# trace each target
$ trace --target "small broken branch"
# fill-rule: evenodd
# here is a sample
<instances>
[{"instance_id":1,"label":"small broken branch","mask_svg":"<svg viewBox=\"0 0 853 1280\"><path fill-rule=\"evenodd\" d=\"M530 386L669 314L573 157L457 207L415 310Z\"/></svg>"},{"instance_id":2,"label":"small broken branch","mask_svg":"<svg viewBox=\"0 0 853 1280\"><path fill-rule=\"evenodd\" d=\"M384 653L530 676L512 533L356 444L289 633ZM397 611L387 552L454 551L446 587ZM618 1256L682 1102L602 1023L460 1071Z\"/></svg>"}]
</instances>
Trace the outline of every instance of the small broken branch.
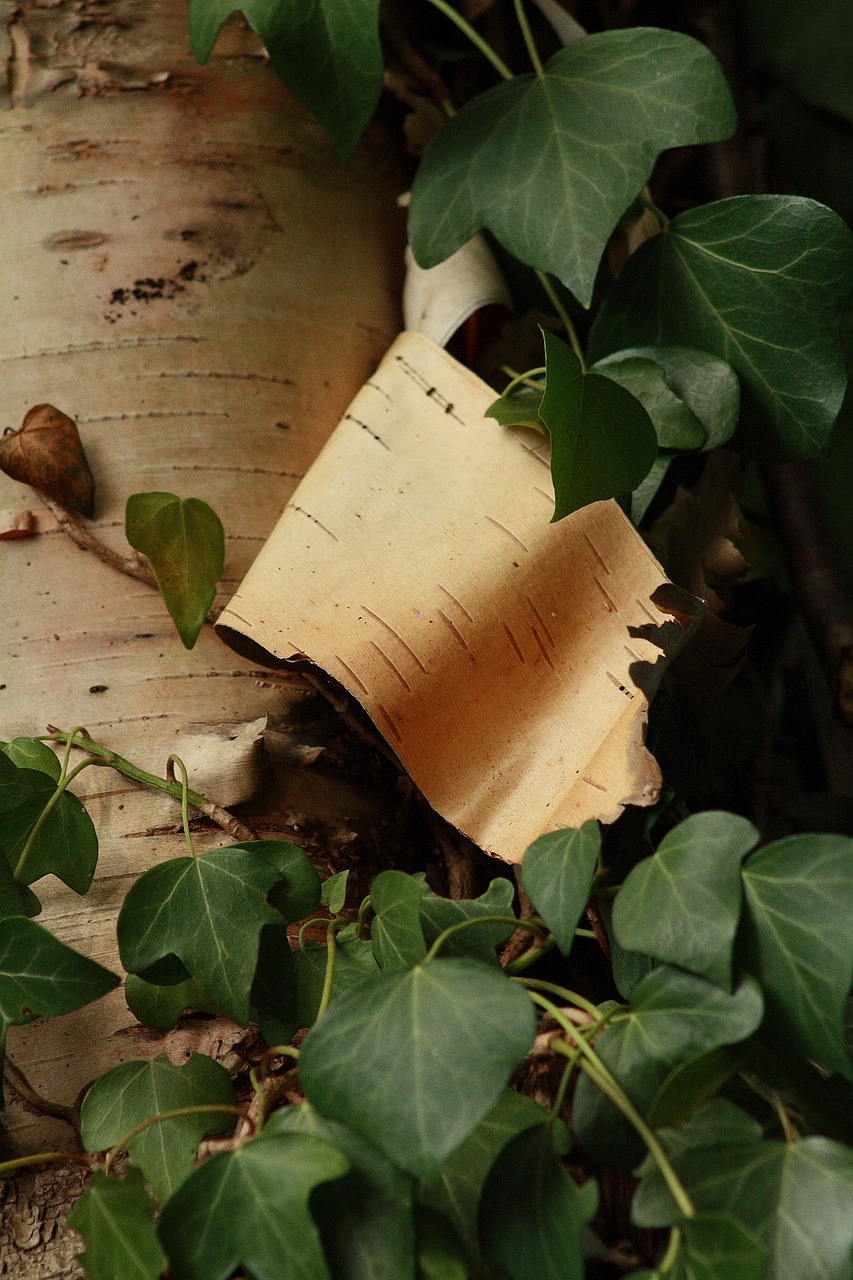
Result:
<instances>
[{"instance_id":1,"label":"small broken branch","mask_svg":"<svg viewBox=\"0 0 853 1280\"><path fill-rule=\"evenodd\" d=\"M62 1120L73 1128L78 1137L80 1136L80 1113L77 1107L53 1102L44 1098L35 1090L22 1070L7 1056L4 1065L4 1076L7 1082L27 1106L42 1114L49 1115Z\"/></svg>"}]
</instances>

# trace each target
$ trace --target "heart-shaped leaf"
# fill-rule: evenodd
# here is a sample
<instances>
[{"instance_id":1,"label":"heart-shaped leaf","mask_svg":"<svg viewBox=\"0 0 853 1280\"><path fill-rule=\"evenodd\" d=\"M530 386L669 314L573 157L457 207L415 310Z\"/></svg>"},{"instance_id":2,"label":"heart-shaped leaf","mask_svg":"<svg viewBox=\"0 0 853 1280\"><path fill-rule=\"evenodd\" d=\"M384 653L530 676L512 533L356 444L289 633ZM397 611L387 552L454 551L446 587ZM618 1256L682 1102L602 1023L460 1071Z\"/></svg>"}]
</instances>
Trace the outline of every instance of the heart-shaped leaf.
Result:
<instances>
[{"instance_id":1,"label":"heart-shaped leaf","mask_svg":"<svg viewBox=\"0 0 853 1280\"><path fill-rule=\"evenodd\" d=\"M145 1191L142 1174L131 1167L122 1180L109 1177L99 1170L95 1171L88 1188L72 1207L67 1219L69 1225L82 1236L87 1249L77 1257L89 1280L157 1280L165 1272L167 1260L158 1239L154 1224L154 1206Z\"/></svg>"},{"instance_id":2,"label":"heart-shaped leaf","mask_svg":"<svg viewBox=\"0 0 853 1280\"><path fill-rule=\"evenodd\" d=\"M81 1109L81 1136L85 1150L92 1152L108 1150L138 1124L167 1111L206 1104L233 1105L236 1097L228 1074L218 1062L202 1054L193 1054L181 1069L172 1066L163 1053L152 1060L126 1062L99 1076L85 1095ZM216 1111L187 1115L165 1120L142 1131L129 1141L127 1149L134 1165L140 1169L161 1204L165 1203L192 1170L200 1141L209 1133L232 1128L235 1117Z\"/></svg>"},{"instance_id":3,"label":"heart-shaped leaf","mask_svg":"<svg viewBox=\"0 0 853 1280\"><path fill-rule=\"evenodd\" d=\"M713 1100L720 1090L746 1064L747 1052L746 1046L718 1046L681 1063L674 1068L660 1086L649 1109L649 1121L654 1126L674 1126L682 1123L700 1108Z\"/></svg>"},{"instance_id":4,"label":"heart-shaped leaf","mask_svg":"<svg viewBox=\"0 0 853 1280\"><path fill-rule=\"evenodd\" d=\"M135 881L124 900L117 923L120 953L125 969L151 980L151 967L169 957L178 957L186 971L178 971L177 982L188 974L205 989L218 1008L241 1025L248 1023L252 982L257 968L261 931L266 924L282 924L281 917L266 900L279 875L268 861L251 853L252 846L233 846L212 850L199 858L183 857L154 866Z\"/></svg>"},{"instance_id":5,"label":"heart-shaped leaf","mask_svg":"<svg viewBox=\"0 0 853 1280\"><path fill-rule=\"evenodd\" d=\"M191 979L172 985L159 985L146 981L130 973L125 980L125 996L129 1009L144 1026L160 1031L172 1030L182 1014L186 1009L198 1009L211 1012L213 1003L200 986Z\"/></svg>"},{"instance_id":6,"label":"heart-shaped leaf","mask_svg":"<svg viewBox=\"0 0 853 1280\"><path fill-rule=\"evenodd\" d=\"M280 879L270 896L270 901L288 923L306 919L321 902L321 885L319 873L305 852L298 846L288 842L269 840L259 840L236 846L263 858L277 870Z\"/></svg>"},{"instance_id":7,"label":"heart-shaped leaf","mask_svg":"<svg viewBox=\"0 0 853 1280\"><path fill-rule=\"evenodd\" d=\"M312 1197L312 1211L320 1229L326 1255L336 1280L414 1280L414 1235L411 1179L394 1166L372 1145L346 1127L323 1117L310 1105L284 1107L269 1118L266 1128L267 1134L302 1133L325 1139L340 1151L350 1163L350 1171L342 1178L317 1188Z\"/></svg>"},{"instance_id":8,"label":"heart-shaped leaf","mask_svg":"<svg viewBox=\"0 0 853 1280\"><path fill-rule=\"evenodd\" d=\"M732 813L706 812L689 817L666 835L655 854L634 867L616 897L613 910L613 926L620 945L696 973L731 990L733 948L742 903L741 862L759 840L759 832L750 822Z\"/></svg>"},{"instance_id":9,"label":"heart-shaped leaf","mask_svg":"<svg viewBox=\"0 0 853 1280\"><path fill-rule=\"evenodd\" d=\"M296 988L296 1020L298 1027L309 1027L315 1022L321 1000L327 965L327 947L307 938L304 948L293 953ZM347 990L377 973L378 968L371 942L358 938L355 924L343 928L336 936L336 951L331 998L334 1002Z\"/></svg>"},{"instance_id":10,"label":"heart-shaped leaf","mask_svg":"<svg viewBox=\"0 0 853 1280\"><path fill-rule=\"evenodd\" d=\"M40 404L29 410L20 429L9 433L0 440L0 470L15 480L28 485L45 494L64 507L81 513L88 518L94 517L94 482L75 423L52 405Z\"/></svg>"},{"instance_id":11,"label":"heart-shaped leaf","mask_svg":"<svg viewBox=\"0 0 853 1280\"><path fill-rule=\"evenodd\" d=\"M296 987L293 955L285 924L266 924L261 931L257 965L250 993L250 1001L262 1036L269 1045L289 1043L298 1028L296 1012Z\"/></svg>"},{"instance_id":12,"label":"heart-shaped leaf","mask_svg":"<svg viewBox=\"0 0 853 1280\"><path fill-rule=\"evenodd\" d=\"M499 397L486 411L485 416L495 419L501 426L530 426L544 433L545 429L539 414L544 386L540 389L523 386Z\"/></svg>"},{"instance_id":13,"label":"heart-shaped leaf","mask_svg":"<svg viewBox=\"0 0 853 1280\"><path fill-rule=\"evenodd\" d=\"M0 919L0 1073L2 1069L6 1030L11 1023L34 1015L55 1016L72 1011L101 997L118 985L119 978L95 962L63 944L44 928L27 918L18 916Z\"/></svg>"},{"instance_id":14,"label":"heart-shaped leaf","mask_svg":"<svg viewBox=\"0 0 853 1280\"><path fill-rule=\"evenodd\" d=\"M756 981L746 977L731 995L703 979L663 965L647 976L633 991L628 1015L613 1021L596 1042L596 1050L636 1106L645 1114L672 1067L704 1050L745 1040L759 1025L764 1008ZM602 1163L619 1168L636 1166L643 1154L643 1145L622 1116L585 1074L579 1079L572 1114L578 1139Z\"/></svg>"},{"instance_id":15,"label":"heart-shaped leaf","mask_svg":"<svg viewBox=\"0 0 853 1280\"><path fill-rule=\"evenodd\" d=\"M321 883L321 902L328 910L331 916L335 916L342 912L346 903L347 883L350 869L346 869L330 876Z\"/></svg>"},{"instance_id":16,"label":"heart-shaped leaf","mask_svg":"<svg viewBox=\"0 0 853 1280\"><path fill-rule=\"evenodd\" d=\"M411 876L397 870L388 870L380 873L372 882L370 896L375 916L371 924L371 936L374 956L380 968L408 967L422 960L427 951L420 919L420 906L423 884L421 876Z\"/></svg>"},{"instance_id":17,"label":"heart-shaped leaf","mask_svg":"<svg viewBox=\"0 0 853 1280\"><path fill-rule=\"evenodd\" d=\"M45 773L55 781L59 781L61 766L57 757L47 744L36 739L25 737L18 737L10 742L0 744L0 750L20 769L38 770Z\"/></svg>"},{"instance_id":18,"label":"heart-shaped leaf","mask_svg":"<svg viewBox=\"0 0 853 1280\"><path fill-rule=\"evenodd\" d=\"M41 822L43 812L56 793L56 784L47 773L36 769L21 769L29 790L26 801L4 817L3 841L9 863L17 878L28 885L49 874L54 875L78 894L85 894L90 887L97 864L99 848L95 827L82 801L70 791L63 790L54 803L47 817ZM34 838L24 859L24 852L33 833Z\"/></svg>"},{"instance_id":19,"label":"heart-shaped leaf","mask_svg":"<svg viewBox=\"0 0 853 1280\"><path fill-rule=\"evenodd\" d=\"M496 877L483 894L474 899L448 899L435 894L425 883L422 887L420 902L420 920L427 946L431 946L443 931L462 922L486 916L512 916L515 891L513 883L504 877ZM514 931L514 924L490 922L459 930L444 941L440 953L445 956L466 956L492 964L497 964L496 948L505 943Z\"/></svg>"},{"instance_id":20,"label":"heart-shaped leaf","mask_svg":"<svg viewBox=\"0 0 853 1280\"><path fill-rule=\"evenodd\" d=\"M133 495L128 499L126 509L126 536L130 545L149 559L161 594L185 647L192 649L215 596L216 586L224 567L224 531L218 516L206 503L194 498L182 499L173 494L153 492Z\"/></svg>"},{"instance_id":21,"label":"heart-shaped leaf","mask_svg":"<svg viewBox=\"0 0 853 1280\"><path fill-rule=\"evenodd\" d=\"M314 0L309 5L293 0L192 0L189 19L193 53L202 64L209 57L223 22L234 12L241 11L265 44L274 69L290 91L314 113L327 130L342 160L346 163L377 104L382 87L384 66L379 36L379 0Z\"/></svg>"},{"instance_id":22,"label":"heart-shaped leaf","mask_svg":"<svg viewBox=\"0 0 853 1280\"><path fill-rule=\"evenodd\" d=\"M529 847L525 854L521 869L521 885L554 937L560 950L567 956L571 950L578 921L588 902L601 846L601 836L597 821L591 820L578 829L565 829L542 836Z\"/></svg>"},{"instance_id":23,"label":"heart-shaped leaf","mask_svg":"<svg viewBox=\"0 0 853 1280\"><path fill-rule=\"evenodd\" d=\"M777 1041L826 1067L853 1078L843 1036L844 1005L853 979L853 840L842 836L812 834L790 837L755 851L742 868L746 902L743 939L743 963L760 981L766 1002L766 1030Z\"/></svg>"},{"instance_id":24,"label":"heart-shaped leaf","mask_svg":"<svg viewBox=\"0 0 853 1280\"><path fill-rule=\"evenodd\" d=\"M481 1248L484 1259L515 1280L583 1280L584 1266L581 1245L581 1229L593 1216L597 1202L597 1185L594 1179L581 1191L564 1169L554 1145L551 1125L540 1125L520 1133L505 1146L495 1162L484 1183L478 1216Z\"/></svg>"},{"instance_id":25,"label":"heart-shaped leaf","mask_svg":"<svg viewBox=\"0 0 853 1280\"><path fill-rule=\"evenodd\" d=\"M673 219L664 233L643 245L631 258L600 312L590 334L590 355L593 360L627 347L646 344L683 344L709 351L729 363L741 378L743 396L741 421L734 440L742 450L758 458L814 458L828 449L831 430L845 394L846 370L839 334L839 319L853 289L853 235L837 215L818 203L797 196L741 196L695 208Z\"/></svg>"},{"instance_id":26,"label":"heart-shaped leaf","mask_svg":"<svg viewBox=\"0 0 853 1280\"><path fill-rule=\"evenodd\" d=\"M448 258L479 230L488 229L517 259L556 276L588 306L599 261L613 228L648 179L658 153L672 147L713 141L728 136L735 127L734 106L719 65L706 48L684 35L658 29L636 27L590 35L553 55L542 76L521 75L474 98L440 129L426 148L413 186L409 218L409 237L418 264L429 268Z\"/></svg>"},{"instance_id":27,"label":"heart-shaped leaf","mask_svg":"<svg viewBox=\"0 0 853 1280\"><path fill-rule=\"evenodd\" d=\"M235 1150L216 1154L199 1166L184 1182L165 1207L159 1231L169 1259L171 1280L225 1280L241 1267L256 1280L278 1280L291 1275L302 1280L330 1280L317 1227L307 1204L315 1186L346 1175L350 1165L342 1153L323 1139L300 1133L262 1133L257 1139Z\"/></svg>"},{"instance_id":28,"label":"heart-shaped leaf","mask_svg":"<svg viewBox=\"0 0 853 1280\"><path fill-rule=\"evenodd\" d=\"M28 780L29 775L15 763L4 749L0 754L0 813L5 819L6 815L25 804L32 795L32 789Z\"/></svg>"},{"instance_id":29,"label":"heart-shaped leaf","mask_svg":"<svg viewBox=\"0 0 853 1280\"><path fill-rule=\"evenodd\" d=\"M539 413L551 439L551 471L555 496L553 522L590 503L632 491L642 482L656 458L657 436L647 411L629 392L610 379L594 372L584 373L580 361L568 345L548 332L543 334L546 352L547 378Z\"/></svg>"},{"instance_id":30,"label":"heart-shaped leaf","mask_svg":"<svg viewBox=\"0 0 853 1280\"><path fill-rule=\"evenodd\" d=\"M668 1280L762 1280L767 1259L767 1252L752 1233L728 1214L704 1213L680 1221L678 1248L667 1274Z\"/></svg>"},{"instance_id":31,"label":"heart-shaped leaf","mask_svg":"<svg viewBox=\"0 0 853 1280\"><path fill-rule=\"evenodd\" d=\"M425 1180L436 1174L449 1153L462 1142L497 1101L513 1069L529 1047L535 1031L534 1006L522 989L491 967L468 959L437 959L408 970L388 969L341 996L308 1034L300 1055L299 1075L306 1096L320 1112L347 1125L380 1147L393 1163Z\"/></svg>"},{"instance_id":32,"label":"heart-shaped leaf","mask_svg":"<svg viewBox=\"0 0 853 1280\"><path fill-rule=\"evenodd\" d=\"M41 904L35 894L25 885L15 880L12 870L0 847L0 918L12 916L22 916L33 917L41 912Z\"/></svg>"}]
</instances>

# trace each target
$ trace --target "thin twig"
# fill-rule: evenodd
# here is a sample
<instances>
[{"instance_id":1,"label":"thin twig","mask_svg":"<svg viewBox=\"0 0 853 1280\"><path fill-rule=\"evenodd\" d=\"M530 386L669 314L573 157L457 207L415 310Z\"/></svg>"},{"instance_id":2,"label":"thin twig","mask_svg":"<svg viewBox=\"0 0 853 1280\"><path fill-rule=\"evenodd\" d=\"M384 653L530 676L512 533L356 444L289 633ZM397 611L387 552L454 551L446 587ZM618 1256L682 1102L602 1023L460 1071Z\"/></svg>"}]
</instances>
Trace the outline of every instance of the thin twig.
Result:
<instances>
[{"instance_id":1,"label":"thin twig","mask_svg":"<svg viewBox=\"0 0 853 1280\"><path fill-rule=\"evenodd\" d=\"M25 1103L42 1114L49 1115L61 1120L70 1125L79 1137L80 1133L80 1113L77 1107L54 1102L44 1098L35 1090L22 1070L7 1056L4 1065L4 1075L7 1082Z\"/></svg>"}]
</instances>

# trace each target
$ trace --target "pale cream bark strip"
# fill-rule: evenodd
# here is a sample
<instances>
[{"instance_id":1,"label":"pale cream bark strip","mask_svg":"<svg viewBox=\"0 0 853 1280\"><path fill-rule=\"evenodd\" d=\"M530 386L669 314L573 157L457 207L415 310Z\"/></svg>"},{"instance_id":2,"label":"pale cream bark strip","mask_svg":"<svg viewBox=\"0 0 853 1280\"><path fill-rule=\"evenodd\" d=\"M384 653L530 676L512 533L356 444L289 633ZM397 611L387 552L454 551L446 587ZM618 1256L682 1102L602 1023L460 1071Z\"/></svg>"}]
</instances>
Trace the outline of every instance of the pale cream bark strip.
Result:
<instances>
[{"instance_id":1,"label":"pale cream bark strip","mask_svg":"<svg viewBox=\"0 0 853 1280\"><path fill-rule=\"evenodd\" d=\"M599 502L554 525L549 522L554 502L545 440L533 431L507 430L483 415L495 393L423 335L403 334L353 401L334 434L290 501L275 530L217 625L234 647L275 662L308 658L340 683L360 702L433 807L490 853L517 862L530 842L545 831L597 818L611 823L626 803L649 805L658 798L661 774L642 742L649 694L701 612L701 602L669 585L655 559L614 502Z\"/></svg>"}]
</instances>

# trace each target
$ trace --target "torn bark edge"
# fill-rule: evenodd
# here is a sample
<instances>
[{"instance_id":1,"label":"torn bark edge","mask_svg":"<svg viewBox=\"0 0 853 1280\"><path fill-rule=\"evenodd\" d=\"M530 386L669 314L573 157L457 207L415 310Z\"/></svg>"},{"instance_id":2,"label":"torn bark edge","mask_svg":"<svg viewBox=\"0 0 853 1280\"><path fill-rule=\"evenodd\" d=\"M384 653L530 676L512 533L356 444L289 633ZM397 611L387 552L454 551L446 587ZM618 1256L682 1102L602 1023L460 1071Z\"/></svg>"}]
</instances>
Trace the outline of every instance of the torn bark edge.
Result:
<instances>
[{"instance_id":1,"label":"torn bark edge","mask_svg":"<svg viewBox=\"0 0 853 1280\"><path fill-rule=\"evenodd\" d=\"M773 516L783 544L796 599L808 634L822 664L832 692L835 714L846 728L853 730L853 600L841 566L837 547L822 510L810 464L801 462L763 464L762 472Z\"/></svg>"}]
</instances>

